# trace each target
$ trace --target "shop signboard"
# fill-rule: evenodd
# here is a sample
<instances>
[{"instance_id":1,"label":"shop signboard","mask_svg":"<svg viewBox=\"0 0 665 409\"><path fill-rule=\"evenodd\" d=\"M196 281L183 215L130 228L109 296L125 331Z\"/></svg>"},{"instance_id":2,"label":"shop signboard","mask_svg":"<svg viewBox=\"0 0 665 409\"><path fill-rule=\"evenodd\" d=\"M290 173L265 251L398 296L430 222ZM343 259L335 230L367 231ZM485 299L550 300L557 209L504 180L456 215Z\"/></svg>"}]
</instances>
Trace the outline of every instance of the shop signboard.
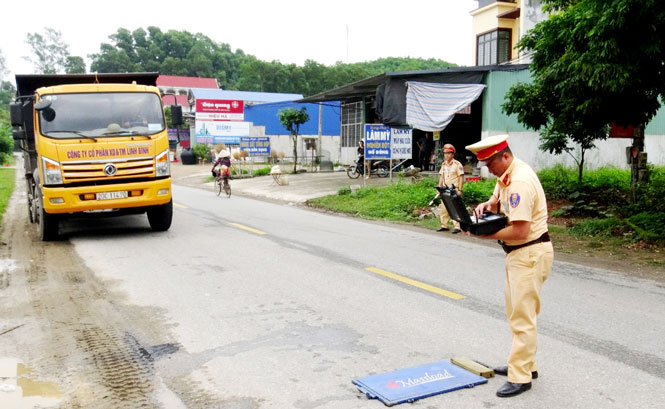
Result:
<instances>
[{"instance_id":1,"label":"shop signboard","mask_svg":"<svg viewBox=\"0 0 665 409\"><path fill-rule=\"evenodd\" d=\"M412 146L412 128L391 128L391 159L411 159L413 155Z\"/></svg>"},{"instance_id":2,"label":"shop signboard","mask_svg":"<svg viewBox=\"0 0 665 409\"><path fill-rule=\"evenodd\" d=\"M391 131L389 126L378 124L365 124L365 159L369 160L378 159L390 159L391 155Z\"/></svg>"},{"instance_id":3,"label":"shop signboard","mask_svg":"<svg viewBox=\"0 0 665 409\"><path fill-rule=\"evenodd\" d=\"M197 143L208 143L212 144L223 143L229 145L239 145L241 137L249 137L250 122L218 121L205 121L195 120L196 140Z\"/></svg>"},{"instance_id":4,"label":"shop signboard","mask_svg":"<svg viewBox=\"0 0 665 409\"><path fill-rule=\"evenodd\" d=\"M270 137L240 137L240 147L241 151L245 151L249 152L249 157L260 156L270 157Z\"/></svg>"},{"instance_id":5,"label":"shop signboard","mask_svg":"<svg viewBox=\"0 0 665 409\"><path fill-rule=\"evenodd\" d=\"M196 120L219 121L244 121L244 101L240 100L228 100L206 99L196 99L196 113L195 118Z\"/></svg>"}]
</instances>

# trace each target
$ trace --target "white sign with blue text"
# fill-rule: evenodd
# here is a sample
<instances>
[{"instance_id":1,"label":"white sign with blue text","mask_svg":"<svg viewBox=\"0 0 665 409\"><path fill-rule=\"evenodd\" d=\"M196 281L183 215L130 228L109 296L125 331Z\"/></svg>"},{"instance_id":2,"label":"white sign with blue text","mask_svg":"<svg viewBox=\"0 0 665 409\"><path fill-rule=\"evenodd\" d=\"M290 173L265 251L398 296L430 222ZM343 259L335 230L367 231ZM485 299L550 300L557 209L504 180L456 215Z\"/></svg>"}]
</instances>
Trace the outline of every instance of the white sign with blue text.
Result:
<instances>
[{"instance_id":1,"label":"white sign with blue text","mask_svg":"<svg viewBox=\"0 0 665 409\"><path fill-rule=\"evenodd\" d=\"M412 128L391 128L391 154L392 159L412 159L413 155L412 148Z\"/></svg>"}]
</instances>

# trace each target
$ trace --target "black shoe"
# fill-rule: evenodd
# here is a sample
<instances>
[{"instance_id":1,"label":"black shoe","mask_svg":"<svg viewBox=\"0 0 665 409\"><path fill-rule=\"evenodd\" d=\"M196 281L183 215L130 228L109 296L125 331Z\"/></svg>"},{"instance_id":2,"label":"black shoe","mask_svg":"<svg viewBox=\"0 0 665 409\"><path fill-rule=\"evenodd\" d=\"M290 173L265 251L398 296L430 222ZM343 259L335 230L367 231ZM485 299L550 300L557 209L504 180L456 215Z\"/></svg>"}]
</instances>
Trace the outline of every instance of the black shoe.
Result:
<instances>
[{"instance_id":1,"label":"black shoe","mask_svg":"<svg viewBox=\"0 0 665 409\"><path fill-rule=\"evenodd\" d=\"M449 228L441 227L435 231L439 232L448 231L449 231Z\"/></svg>"},{"instance_id":2,"label":"black shoe","mask_svg":"<svg viewBox=\"0 0 665 409\"><path fill-rule=\"evenodd\" d=\"M527 383L515 383L507 382L497 390L496 395L499 397L510 397L518 395L530 389L532 385L531 382Z\"/></svg>"},{"instance_id":3,"label":"black shoe","mask_svg":"<svg viewBox=\"0 0 665 409\"><path fill-rule=\"evenodd\" d=\"M508 376L507 375L508 371L508 367L507 366L504 366L500 367L494 368L494 371L496 375ZM531 371L532 379L537 379L538 377L538 372L536 371Z\"/></svg>"},{"instance_id":4,"label":"black shoe","mask_svg":"<svg viewBox=\"0 0 665 409\"><path fill-rule=\"evenodd\" d=\"M456 228L452 230L452 234L457 234L461 232L461 230Z\"/></svg>"}]
</instances>

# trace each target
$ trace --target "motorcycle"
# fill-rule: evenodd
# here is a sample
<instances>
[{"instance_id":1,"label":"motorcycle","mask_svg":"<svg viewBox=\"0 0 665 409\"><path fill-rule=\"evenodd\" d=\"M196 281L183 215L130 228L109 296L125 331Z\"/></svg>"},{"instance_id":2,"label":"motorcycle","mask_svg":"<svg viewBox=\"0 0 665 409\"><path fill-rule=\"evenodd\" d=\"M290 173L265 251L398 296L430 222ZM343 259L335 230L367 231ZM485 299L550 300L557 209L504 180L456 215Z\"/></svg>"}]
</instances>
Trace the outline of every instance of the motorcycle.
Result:
<instances>
[{"instance_id":1,"label":"motorcycle","mask_svg":"<svg viewBox=\"0 0 665 409\"><path fill-rule=\"evenodd\" d=\"M377 161L370 161L370 175L375 175L379 177L387 177L390 172L389 164L383 160L379 160ZM364 174L364 159L359 159L351 166L347 167L347 176L352 179L356 179Z\"/></svg>"}]
</instances>

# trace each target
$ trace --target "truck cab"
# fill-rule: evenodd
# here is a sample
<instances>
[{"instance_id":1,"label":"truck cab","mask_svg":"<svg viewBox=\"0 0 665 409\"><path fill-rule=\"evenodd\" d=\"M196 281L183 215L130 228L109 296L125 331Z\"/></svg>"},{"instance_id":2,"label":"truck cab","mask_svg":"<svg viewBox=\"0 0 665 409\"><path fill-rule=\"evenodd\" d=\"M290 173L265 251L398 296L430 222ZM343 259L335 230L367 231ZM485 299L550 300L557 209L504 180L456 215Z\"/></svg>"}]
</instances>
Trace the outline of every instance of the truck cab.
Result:
<instances>
[{"instance_id":1,"label":"truck cab","mask_svg":"<svg viewBox=\"0 0 665 409\"><path fill-rule=\"evenodd\" d=\"M157 72L136 74L47 75L16 75L18 93L16 103L10 107L15 140L23 152L28 196L28 210L30 222L37 223L41 240L52 240L58 237L59 224L62 219L147 213L149 223L153 231L168 231L172 220L172 204L168 136L161 96L156 85Z\"/></svg>"}]
</instances>

